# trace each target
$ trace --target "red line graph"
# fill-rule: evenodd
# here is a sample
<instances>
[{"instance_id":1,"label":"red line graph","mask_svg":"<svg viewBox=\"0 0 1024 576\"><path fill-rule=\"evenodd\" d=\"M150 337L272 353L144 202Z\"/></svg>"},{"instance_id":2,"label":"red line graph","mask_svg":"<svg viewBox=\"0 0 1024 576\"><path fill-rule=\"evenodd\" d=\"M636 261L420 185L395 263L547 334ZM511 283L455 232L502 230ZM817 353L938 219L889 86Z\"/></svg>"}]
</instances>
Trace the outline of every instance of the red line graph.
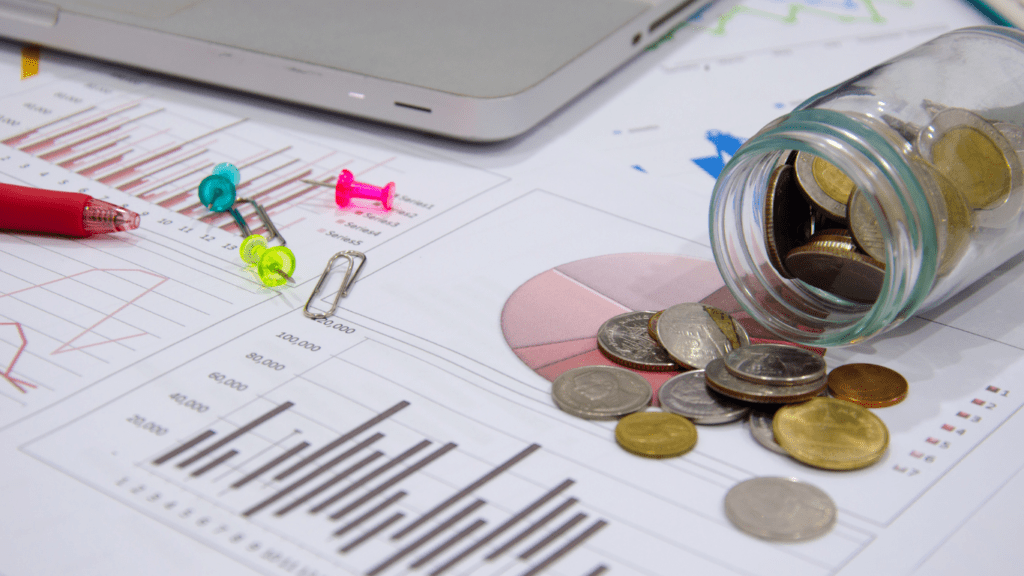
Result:
<instances>
[{"instance_id":1,"label":"red line graph","mask_svg":"<svg viewBox=\"0 0 1024 576\"><path fill-rule=\"evenodd\" d=\"M12 329L7 327L12 327L17 333L20 340L20 344L17 348L17 350L7 362L6 366L0 374L10 383L22 393L27 393L26 387L33 388L37 388L34 384L14 377L12 373L16 364L27 344L27 340L20 324L15 322L0 323L3 330L8 331Z\"/></svg>"},{"instance_id":2,"label":"red line graph","mask_svg":"<svg viewBox=\"0 0 1024 576\"><path fill-rule=\"evenodd\" d=\"M116 269L112 268L88 270L0 295L0 298L11 296L88 274L99 273L130 273L147 275L159 279L150 287L136 286L142 290L130 298L122 299L121 304L111 311L107 312L99 319L59 345L50 355L54 355L83 349L142 336L150 334L144 331L112 337L102 336L94 331L101 325L110 320L119 313L134 304L168 280L167 277L147 271L138 269ZM78 344L74 344L90 334L100 337L100 341Z\"/></svg>"}]
</instances>

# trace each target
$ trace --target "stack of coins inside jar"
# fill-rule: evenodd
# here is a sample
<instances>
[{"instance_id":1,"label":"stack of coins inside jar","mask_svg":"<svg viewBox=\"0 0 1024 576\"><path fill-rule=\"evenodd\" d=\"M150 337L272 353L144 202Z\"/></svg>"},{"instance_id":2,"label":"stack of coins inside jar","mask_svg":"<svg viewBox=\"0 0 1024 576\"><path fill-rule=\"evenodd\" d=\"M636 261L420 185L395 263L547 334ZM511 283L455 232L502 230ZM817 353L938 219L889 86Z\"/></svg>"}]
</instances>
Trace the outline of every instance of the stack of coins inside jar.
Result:
<instances>
[{"instance_id":1,"label":"stack of coins inside jar","mask_svg":"<svg viewBox=\"0 0 1024 576\"><path fill-rule=\"evenodd\" d=\"M979 236L998 234L1017 223L1024 203L1024 182L1022 178L1022 156L1024 152L1024 129L1014 123L989 121L972 111L925 102L925 108L933 115L928 126L916 126L891 118L876 119L854 114L904 153L909 167L922 190L934 217L938 279L949 274L968 257L970 245ZM769 262L783 277L793 279L853 302L871 305L879 296L885 276L886 242L881 220L869 200L870 191L859 189L847 175L826 160L804 151L794 151L772 172L766 187L764 211L764 240Z\"/></svg>"}]
</instances>

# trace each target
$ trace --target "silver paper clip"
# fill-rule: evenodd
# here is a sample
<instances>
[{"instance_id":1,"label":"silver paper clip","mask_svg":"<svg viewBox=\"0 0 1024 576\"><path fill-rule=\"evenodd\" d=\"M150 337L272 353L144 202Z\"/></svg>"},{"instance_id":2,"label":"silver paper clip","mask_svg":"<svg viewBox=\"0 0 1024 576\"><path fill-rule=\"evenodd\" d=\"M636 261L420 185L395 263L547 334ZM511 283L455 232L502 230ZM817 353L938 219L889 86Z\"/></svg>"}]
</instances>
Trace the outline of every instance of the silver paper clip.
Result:
<instances>
[{"instance_id":1,"label":"silver paper clip","mask_svg":"<svg viewBox=\"0 0 1024 576\"><path fill-rule=\"evenodd\" d=\"M251 204L260 221L269 234L267 241L271 241L275 239L279 239L282 245L286 245L286 241L275 226L262 205L259 205L253 198L237 198L236 204L240 202L247 202ZM236 216L238 210L232 210L236 223L247 238L251 233L243 218L240 215Z\"/></svg>"},{"instance_id":2,"label":"silver paper clip","mask_svg":"<svg viewBox=\"0 0 1024 576\"><path fill-rule=\"evenodd\" d=\"M367 257L362 253L357 251L341 251L330 258L324 271L312 292L303 310L305 316L312 319L322 319L326 318L334 313L341 298L347 295L348 290L358 274ZM320 291L331 271L335 261L339 258L343 258L348 261L348 267L341 285L329 310L324 313L310 312L310 306ZM360 261L356 264L355 259Z\"/></svg>"}]
</instances>

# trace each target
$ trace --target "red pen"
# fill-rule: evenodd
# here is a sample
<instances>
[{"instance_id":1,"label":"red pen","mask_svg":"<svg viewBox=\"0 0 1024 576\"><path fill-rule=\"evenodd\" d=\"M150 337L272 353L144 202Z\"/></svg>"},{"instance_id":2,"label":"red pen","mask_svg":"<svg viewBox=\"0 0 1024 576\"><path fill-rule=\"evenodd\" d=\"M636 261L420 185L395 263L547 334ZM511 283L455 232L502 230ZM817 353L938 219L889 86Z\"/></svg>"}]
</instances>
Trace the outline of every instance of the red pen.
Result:
<instances>
[{"instance_id":1,"label":"red pen","mask_svg":"<svg viewBox=\"0 0 1024 576\"><path fill-rule=\"evenodd\" d=\"M0 229L47 233L81 237L104 233L132 230L140 226L140 218L137 213L81 193L72 193L26 187L0 183Z\"/></svg>"}]
</instances>

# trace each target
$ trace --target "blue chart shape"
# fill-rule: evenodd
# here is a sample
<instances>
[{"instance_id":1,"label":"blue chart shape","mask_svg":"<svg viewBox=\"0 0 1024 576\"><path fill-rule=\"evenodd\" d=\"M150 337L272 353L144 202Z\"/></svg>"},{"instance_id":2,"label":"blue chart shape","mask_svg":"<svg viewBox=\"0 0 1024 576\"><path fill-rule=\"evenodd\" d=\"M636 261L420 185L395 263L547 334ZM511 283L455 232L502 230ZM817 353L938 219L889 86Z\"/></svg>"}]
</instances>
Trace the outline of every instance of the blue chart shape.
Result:
<instances>
[{"instance_id":1,"label":"blue chart shape","mask_svg":"<svg viewBox=\"0 0 1024 576\"><path fill-rule=\"evenodd\" d=\"M706 139L714 145L716 149L716 155L691 159L692 161L714 178L718 178L725 166L726 160L723 156L724 153L730 156L734 155L744 140L733 135L716 130L710 130L705 134Z\"/></svg>"}]
</instances>

